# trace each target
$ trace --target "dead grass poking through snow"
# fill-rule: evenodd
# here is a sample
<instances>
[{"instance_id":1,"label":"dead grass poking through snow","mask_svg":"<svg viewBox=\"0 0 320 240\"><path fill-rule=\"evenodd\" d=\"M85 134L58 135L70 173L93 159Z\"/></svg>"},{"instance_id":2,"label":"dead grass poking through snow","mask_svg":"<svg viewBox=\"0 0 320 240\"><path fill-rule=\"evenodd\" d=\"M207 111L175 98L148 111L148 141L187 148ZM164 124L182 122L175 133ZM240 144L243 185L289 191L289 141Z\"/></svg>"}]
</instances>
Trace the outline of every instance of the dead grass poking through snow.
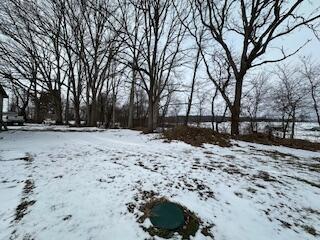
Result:
<instances>
[{"instance_id":1,"label":"dead grass poking through snow","mask_svg":"<svg viewBox=\"0 0 320 240\"><path fill-rule=\"evenodd\" d=\"M162 134L164 138L170 141L176 140L185 142L194 146L200 147L205 143L218 145L222 147L231 147L230 139L232 139L255 143L269 145L283 146L298 149L313 151L320 151L320 143L312 142L307 140L297 139L284 139L266 135L268 134L257 133L259 134L251 134L236 136L233 137L228 134L224 134L218 133L208 128L203 128L184 126L176 126L176 127L166 130Z\"/></svg>"},{"instance_id":2,"label":"dead grass poking through snow","mask_svg":"<svg viewBox=\"0 0 320 240\"><path fill-rule=\"evenodd\" d=\"M266 135L268 134L257 133L259 134L252 134L242 135L235 137L235 139L244 141L267 145L271 145L282 146L298 149L308 150L313 151L320 151L320 143L313 142L307 141L309 140L295 139L284 139Z\"/></svg>"}]
</instances>

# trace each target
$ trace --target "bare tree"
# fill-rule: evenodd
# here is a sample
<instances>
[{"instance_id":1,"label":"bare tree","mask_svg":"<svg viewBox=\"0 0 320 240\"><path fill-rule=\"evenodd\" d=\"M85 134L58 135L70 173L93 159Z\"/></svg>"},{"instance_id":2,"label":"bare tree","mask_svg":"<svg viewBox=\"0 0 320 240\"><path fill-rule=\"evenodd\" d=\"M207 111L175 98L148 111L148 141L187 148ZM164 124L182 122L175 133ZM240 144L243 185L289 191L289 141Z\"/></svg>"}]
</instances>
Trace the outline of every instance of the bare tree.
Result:
<instances>
[{"instance_id":1,"label":"bare tree","mask_svg":"<svg viewBox=\"0 0 320 240\"><path fill-rule=\"evenodd\" d=\"M87 122L88 125L95 126L97 121L97 103L98 97L101 93L107 79L109 78L108 73L110 73L111 64L115 59L115 57L122 43L117 40L119 33L115 24L112 20L116 13L116 7L109 1L92 0L88 2L82 2L81 11L84 20L86 32L85 31L86 36L84 46L84 55L82 59L85 73L86 85Z\"/></svg>"},{"instance_id":2,"label":"bare tree","mask_svg":"<svg viewBox=\"0 0 320 240\"><path fill-rule=\"evenodd\" d=\"M81 9L78 4L78 1L72 0L65 0L65 7L63 17L63 31L61 43L64 46L66 54L65 63L67 65L68 73L68 93L71 92L71 100L73 104L74 117L76 126L80 126L81 121L80 116L80 109L81 99L84 87L84 83L85 79L83 59L84 58L85 30L85 24L83 18L81 14Z\"/></svg>"},{"instance_id":3,"label":"bare tree","mask_svg":"<svg viewBox=\"0 0 320 240\"><path fill-rule=\"evenodd\" d=\"M129 105L128 124L128 128L133 128L134 110L134 100L135 92L137 83L138 73L136 69L138 59L140 51L138 51L142 44L144 36L141 32L142 18L142 9L138 7L130 1L122 1L118 0L118 3L122 18L120 21L122 28L123 33L120 37L126 47L124 48L122 53L125 59L129 58L126 63L131 71L132 77L131 76L130 86Z\"/></svg>"},{"instance_id":4,"label":"bare tree","mask_svg":"<svg viewBox=\"0 0 320 240\"><path fill-rule=\"evenodd\" d=\"M199 127L202 121L202 117L204 113L207 108L207 104L209 99L209 95L205 94L206 90L204 86L208 83L205 82L202 82L198 81L195 86L195 93L197 109L197 123L198 127Z\"/></svg>"},{"instance_id":5,"label":"bare tree","mask_svg":"<svg viewBox=\"0 0 320 240\"><path fill-rule=\"evenodd\" d=\"M268 84L268 76L265 74L261 73L254 77L252 78L249 83L248 90L247 94L245 94L244 99L243 107L242 107L244 114L249 116L250 120L250 130L253 134L254 133L258 132L258 123L257 119L258 115L260 112L263 105L266 101L266 99L268 95L270 86Z\"/></svg>"},{"instance_id":6,"label":"bare tree","mask_svg":"<svg viewBox=\"0 0 320 240\"><path fill-rule=\"evenodd\" d=\"M169 82L173 77L174 69L180 67L183 60L183 56L182 41L184 38L186 30L181 23L171 1L160 0L150 1L144 1L138 0L134 1L130 1L133 7L139 11L141 17L138 25L136 17L132 21L139 30L140 34L137 42L137 37L133 37L129 40L125 39L126 44L132 49L130 53L125 53L130 56L129 61L122 61L138 73L141 83L136 83L141 85L146 92L148 97L148 131L152 132L156 126L159 114L159 104L161 95Z\"/></svg>"},{"instance_id":7,"label":"bare tree","mask_svg":"<svg viewBox=\"0 0 320 240\"><path fill-rule=\"evenodd\" d=\"M303 77L304 78L306 79L308 83L308 87L309 91L313 104L312 104L316 115L319 126L320 126L320 70L319 72L320 67L319 64L313 63L312 59L309 57L310 58L305 58L301 59L303 66L304 67L300 70Z\"/></svg>"},{"instance_id":8,"label":"bare tree","mask_svg":"<svg viewBox=\"0 0 320 240\"><path fill-rule=\"evenodd\" d=\"M194 90L196 81L197 73L201 61L200 56L201 50L201 46L200 44L197 48L196 57L194 65L192 79L190 91L190 96L189 94L188 100L186 114L184 124L186 126L188 125L189 117L192 105L193 99Z\"/></svg>"},{"instance_id":9,"label":"bare tree","mask_svg":"<svg viewBox=\"0 0 320 240\"><path fill-rule=\"evenodd\" d=\"M32 23L34 19L34 3L23 2L16 0L4 1L0 4L1 17L0 32L1 36L0 41L1 66L0 73L2 77L10 81L15 88L21 88L22 91L28 91L28 93L32 95L32 99L35 106L35 118L36 122L40 122L40 105L38 95L38 86L41 85L38 72L39 68L39 60L37 56L36 33L33 27ZM28 89L31 83L33 89Z\"/></svg>"},{"instance_id":10,"label":"bare tree","mask_svg":"<svg viewBox=\"0 0 320 240\"><path fill-rule=\"evenodd\" d=\"M304 27L308 27L315 31L320 16L316 9L308 15L298 9L305 4L310 4L305 0L290 1L230 0L189 0L187 5L184 0L127 0L90 0L86 1L68 0L45 0L41 1L23 0L2 0L0 4L0 76L13 84L12 90L18 110L25 116L28 109L35 108L35 121L41 122L43 107L42 99L46 98L54 112L57 125L67 121L73 112L76 125L80 126L81 118L86 118L87 125L96 126L98 121L114 125L124 110L119 110L120 101L118 93L124 89L128 113L125 117L130 128L134 125L134 116L141 120L147 119L148 131L153 131L157 126L160 113L166 114L177 89L174 85L181 80L179 73L189 63L192 55L193 75L187 104L185 124L187 124L193 103L194 93L199 76L200 61L213 85L215 91L210 94L213 119L216 115L216 106L221 97L224 101L223 105L229 109L221 110L225 114L230 110L232 125L231 130L232 134L239 134L240 113L246 107L243 103L245 84L250 69L269 63L279 62L297 53L308 41L289 52L280 47L280 57L268 60L265 55L280 39ZM306 62L301 72L310 85L310 95L319 123L319 86L315 67ZM258 114L265 78L252 86L253 92L246 97L248 101L254 102L247 111L253 120ZM301 108L291 99L286 118L295 121L296 109ZM190 36L195 40L196 49L190 41L183 41ZM235 37L241 44L232 44ZM201 104L201 115L206 106ZM283 93L289 92L283 86ZM252 130L258 127L252 123ZM199 89L202 95L205 89Z\"/></svg>"},{"instance_id":11,"label":"bare tree","mask_svg":"<svg viewBox=\"0 0 320 240\"><path fill-rule=\"evenodd\" d=\"M297 53L308 41L304 44L291 52L285 52L283 47L279 48L281 57L273 59L262 59L271 45L276 41L305 26L312 27L312 24L320 19L318 8L308 16L298 9L304 4L309 4L307 1L301 0L291 2L276 0L275 1L245 0L238 1L232 0L226 0L222 1L214 0L197 0L195 1L189 1L190 7L196 11L194 14L196 20L202 24L210 35L212 40L212 46L220 46L219 51L223 51L225 56L231 67L235 82L234 97L232 101L228 98L225 99L231 112L231 133L235 135L239 135L239 126L243 85L245 77L248 71L253 68L268 63L272 63L281 61ZM237 41L241 43L238 51L233 48L232 36L237 37Z\"/></svg>"},{"instance_id":12,"label":"bare tree","mask_svg":"<svg viewBox=\"0 0 320 240\"><path fill-rule=\"evenodd\" d=\"M304 82L300 80L299 72L297 68L292 68L289 66L282 65L278 65L275 73L279 80L278 85L274 89L273 93L273 97L276 109L280 112L282 121L282 126L283 138L286 138L286 134L289 130L289 126L291 122L291 131L290 138L294 138L297 114L304 106L306 102L306 88Z\"/></svg>"},{"instance_id":13,"label":"bare tree","mask_svg":"<svg viewBox=\"0 0 320 240\"><path fill-rule=\"evenodd\" d=\"M159 107L160 115L160 120L163 128L164 128L165 118L170 110L174 109L174 108L178 109L178 106L175 105L180 105L179 99L175 96L176 90L177 90L175 85L173 84L168 84L165 89L163 94L160 100L161 106ZM176 113L178 111L172 111Z\"/></svg>"}]
</instances>

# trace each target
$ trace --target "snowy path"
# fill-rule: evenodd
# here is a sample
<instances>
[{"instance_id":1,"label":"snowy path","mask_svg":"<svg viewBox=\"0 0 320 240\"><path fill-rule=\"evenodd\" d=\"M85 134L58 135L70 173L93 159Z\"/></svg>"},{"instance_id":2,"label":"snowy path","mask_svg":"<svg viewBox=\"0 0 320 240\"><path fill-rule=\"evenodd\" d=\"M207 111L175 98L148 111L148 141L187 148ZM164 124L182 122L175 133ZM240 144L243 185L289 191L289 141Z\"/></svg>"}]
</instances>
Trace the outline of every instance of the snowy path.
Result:
<instances>
[{"instance_id":1,"label":"snowy path","mask_svg":"<svg viewBox=\"0 0 320 240\"><path fill-rule=\"evenodd\" d=\"M139 206L151 196L164 196L185 206L195 213L203 222L203 227L211 227L210 231L217 240L305 240L320 239L320 153L239 142L230 149L207 144L204 148L196 148L183 143L167 143L155 139L157 135L144 135L128 130L110 130L101 132L36 132L12 131L0 134L0 239L45 239L105 239L118 240L151 239L150 235L143 230L137 220L140 215ZM212 239L201 234L201 228L194 239Z\"/></svg>"}]
</instances>

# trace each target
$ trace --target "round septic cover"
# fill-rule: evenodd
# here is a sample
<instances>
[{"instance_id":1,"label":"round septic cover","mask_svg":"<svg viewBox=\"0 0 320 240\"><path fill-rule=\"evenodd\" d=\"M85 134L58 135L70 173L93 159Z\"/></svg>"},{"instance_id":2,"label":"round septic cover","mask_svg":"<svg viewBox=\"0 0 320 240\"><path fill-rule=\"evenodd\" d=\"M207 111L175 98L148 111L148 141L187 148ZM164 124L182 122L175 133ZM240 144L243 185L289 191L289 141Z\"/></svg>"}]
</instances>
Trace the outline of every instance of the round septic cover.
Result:
<instances>
[{"instance_id":1,"label":"round septic cover","mask_svg":"<svg viewBox=\"0 0 320 240\"><path fill-rule=\"evenodd\" d=\"M164 202L162 203L156 204L151 210L151 215L150 220L151 222L155 227L170 230L176 229L180 227L184 224L184 217L183 210L176 204L169 202Z\"/></svg>"}]
</instances>

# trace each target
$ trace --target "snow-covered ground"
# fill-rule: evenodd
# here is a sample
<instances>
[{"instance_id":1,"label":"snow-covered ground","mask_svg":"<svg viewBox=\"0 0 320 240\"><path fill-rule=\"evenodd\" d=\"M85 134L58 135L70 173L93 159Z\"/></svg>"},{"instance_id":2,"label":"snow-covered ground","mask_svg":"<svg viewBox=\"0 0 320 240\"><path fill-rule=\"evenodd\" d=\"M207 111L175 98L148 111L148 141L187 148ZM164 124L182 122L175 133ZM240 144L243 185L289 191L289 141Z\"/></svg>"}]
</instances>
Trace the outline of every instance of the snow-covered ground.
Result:
<instances>
[{"instance_id":1,"label":"snow-covered ground","mask_svg":"<svg viewBox=\"0 0 320 240\"><path fill-rule=\"evenodd\" d=\"M296 133L297 138L304 139L315 142L320 142L320 131L315 131L311 129L318 128L320 128L319 127L318 123L298 122L300 123L297 123L296 131L295 135Z\"/></svg>"},{"instance_id":2,"label":"snow-covered ground","mask_svg":"<svg viewBox=\"0 0 320 240\"><path fill-rule=\"evenodd\" d=\"M14 130L0 133L0 239L34 239L39 240L62 239L101 239L122 240L151 239L150 235L145 232L137 220L141 214L138 207L154 195L180 203L195 213L203 222L194 239L212 239L201 234L201 228L211 226L210 231L216 240L309 240L320 239L320 153L293 149L240 142L234 142L234 147L224 148L213 145L205 145L202 149L179 142L166 143L156 135L143 135L136 131L122 130L93 131L71 132L65 131L28 131ZM142 225L146 226L150 224L147 219Z\"/></svg>"}]
</instances>

